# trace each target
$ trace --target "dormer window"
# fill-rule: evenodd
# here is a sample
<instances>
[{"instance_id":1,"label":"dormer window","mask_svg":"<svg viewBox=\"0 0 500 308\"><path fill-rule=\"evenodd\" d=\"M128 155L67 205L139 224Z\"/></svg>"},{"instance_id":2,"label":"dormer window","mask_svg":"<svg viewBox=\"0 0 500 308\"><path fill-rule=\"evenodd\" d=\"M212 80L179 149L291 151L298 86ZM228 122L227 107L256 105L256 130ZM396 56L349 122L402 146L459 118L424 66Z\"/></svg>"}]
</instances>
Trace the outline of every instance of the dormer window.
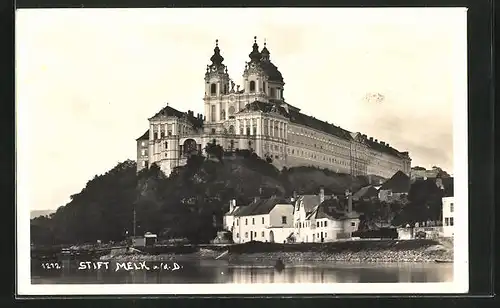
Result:
<instances>
[{"instance_id":1,"label":"dormer window","mask_svg":"<svg viewBox=\"0 0 500 308\"><path fill-rule=\"evenodd\" d=\"M216 84L214 83L212 83L210 87L210 94L213 96L217 95L216 94Z\"/></svg>"},{"instance_id":2,"label":"dormer window","mask_svg":"<svg viewBox=\"0 0 500 308\"><path fill-rule=\"evenodd\" d=\"M251 80L253 81L250 81L250 92L255 92L255 88L256 86L255 81Z\"/></svg>"}]
</instances>

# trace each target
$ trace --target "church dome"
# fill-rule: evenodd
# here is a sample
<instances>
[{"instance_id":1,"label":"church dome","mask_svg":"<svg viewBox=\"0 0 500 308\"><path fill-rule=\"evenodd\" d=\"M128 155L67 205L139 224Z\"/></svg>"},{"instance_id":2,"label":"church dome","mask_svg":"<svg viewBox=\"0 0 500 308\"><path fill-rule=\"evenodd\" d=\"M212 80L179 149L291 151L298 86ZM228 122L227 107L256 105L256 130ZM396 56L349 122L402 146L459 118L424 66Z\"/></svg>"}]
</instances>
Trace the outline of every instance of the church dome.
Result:
<instances>
[{"instance_id":1,"label":"church dome","mask_svg":"<svg viewBox=\"0 0 500 308\"><path fill-rule=\"evenodd\" d=\"M268 77L268 80L271 81L279 82L283 83L283 78L281 73L278 69L272 62L268 61L260 61L260 66L264 72Z\"/></svg>"}]
</instances>

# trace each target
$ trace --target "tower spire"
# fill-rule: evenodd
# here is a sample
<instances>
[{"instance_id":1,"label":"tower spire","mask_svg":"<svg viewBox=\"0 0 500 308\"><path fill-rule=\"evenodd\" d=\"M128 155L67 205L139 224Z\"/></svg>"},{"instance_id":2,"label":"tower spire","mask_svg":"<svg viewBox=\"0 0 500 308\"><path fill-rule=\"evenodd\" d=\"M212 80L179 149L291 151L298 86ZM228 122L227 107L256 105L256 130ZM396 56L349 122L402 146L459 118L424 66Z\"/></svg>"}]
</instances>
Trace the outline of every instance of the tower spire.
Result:
<instances>
[{"instance_id":1,"label":"tower spire","mask_svg":"<svg viewBox=\"0 0 500 308\"><path fill-rule=\"evenodd\" d=\"M258 49L259 49L259 47L257 43L257 36L254 36L254 43L252 47L252 51L249 55L251 62L259 62L261 57L261 55Z\"/></svg>"},{"instance_id":2,"label":"tower spire","mask_svg":"<svg viewBox=\"0 0 500 308\"><path fill-rule=\"evenodd\" d=\"M223 63L224 58L221 56L219 47L218 46L218 39L216 39L215 43L216 45L214 49L214 53L210 59L212 61L212 65L216 67L218 67L222 66L222 61Z\"/></svg>"}]
</instances>

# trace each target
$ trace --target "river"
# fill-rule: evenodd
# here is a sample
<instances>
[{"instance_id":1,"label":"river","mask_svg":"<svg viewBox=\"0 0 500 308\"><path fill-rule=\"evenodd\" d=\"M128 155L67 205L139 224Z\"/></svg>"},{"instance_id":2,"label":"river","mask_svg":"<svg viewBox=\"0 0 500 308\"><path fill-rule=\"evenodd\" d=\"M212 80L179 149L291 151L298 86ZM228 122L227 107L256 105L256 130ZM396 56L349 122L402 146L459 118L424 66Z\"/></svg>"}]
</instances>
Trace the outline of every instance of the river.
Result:
<instances>
[{"instance_id":1,"label":"river","mask_svg":"<svg viewBox=\"0 0 500 308\"><path fill-rule=\"evenodd\" d=\"M110 262L106 270L105 264L86 266L81 266L79 262L73 261L60 262L60 269L53 268L45 269L39 264L32 265L32 284L156 284L161 283L168 284L197 283L339 283L390 283L453 282L453 263L369 263L365 264L355 263L319 262L290 265L280 271L273 267L242 264L230 264L226 261L212 260L200 260L187 262L169 263L149 262L146 267L126 268L126 262L117 267L116 262ZM94 267L101 267L101 269L94 269Z\"/></svg>"}]
</instances>

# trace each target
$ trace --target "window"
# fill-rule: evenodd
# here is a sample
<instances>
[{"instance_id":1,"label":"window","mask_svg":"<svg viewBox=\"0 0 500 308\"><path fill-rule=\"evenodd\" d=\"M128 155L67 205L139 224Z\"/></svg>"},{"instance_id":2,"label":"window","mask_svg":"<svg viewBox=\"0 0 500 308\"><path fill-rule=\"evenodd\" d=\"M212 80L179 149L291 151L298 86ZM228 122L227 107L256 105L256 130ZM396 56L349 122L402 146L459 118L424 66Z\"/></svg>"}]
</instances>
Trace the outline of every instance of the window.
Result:
<instances>
[{"instance_id":1,"label":"window","mask_svg":"<svg viewBox=\"0 0 500 308\"><path fill-rule=\"evenodd\" d=\"M286 224L287 222L287 217L286 216L282 216L282 224Z\"/></svg>"},{"instance_id":2,"label":"window","mask_svg":"<svg viewBox=\"0 0 500 308\"><path fill-rule=\"evenodd\" d=\"M239 238L239 233L236 233L236 238Z\"/></svg>"},{"instance_id":3,"label":"window","mask_svg":"<svg viewBox=\"0 0 500 308\"><path fill-rule=\"evenodd\" d=\"M257 232L254 232L254 237L257 237Z\"/></svg>"},{"instance_id":4,"label":"window","mask_svg":"<svg viewBox=\"0 0 500 308\"><path fill-rule=\"evenodd\" d=\"M252 218L252 225L255 225L255 218Z\"/></svg>"},{"instance_id":5,"label":"window","mask_svg":"<svg viewBox=\"0 0 500 308\"><path fill-rule=\"evenodd\" d=\"M354 227L356 226L356 223L355 222L351 222L351 226Z\"/></svg>"},{"instance_id":6,"label":"window","mask_svg":"<svg viewBox=\"0 0 500 308\"><path fill-rule=\"evenodd\" d=\"M211 121L216 121L216 107L215 105L211 105Z\"/></svg>"},{"instance_id":7,"label":"window","mask_svg":"<svg viewBox=\"0 0 500 308\"><path fill-rule=\"evenodd\" d=\"M245 219L245 225L248 225L248 219Z\"/></svg>"},{"instance_id":8,"label":"window","mask_svg":"<svg viewBox=\"0 0 500 308\"><path fill-rule=\"evenodd\" d=\"M168 142L165 142L165 149L168 149Z\"/></svg>"},{"instance_id":9,"label":"window","mask_svg":"<svg viewBox=\"0 0 500 308\"><path fill-rule=\"evenodd\" d=\"M210 93L212 96L216 95L216 84L214 83L212 83L210 89Z\"/></svg>"},{"instance_id":10,"label":"window","mask_svg":"<svg viewBox=\"0 0 500 308\"><path fill-rule=\"evenodd\" d=\"M253 81L250 81L250 92L255 92L255 81L251 80Z\"/></svg>"},{"instance_id":11,"label":"window","mask_svg":"<svg viewBox=\"0 0 500 308\"><path fill-rule=\"evenodd\" d=\"M211 134L215 134L216 132L215 128L212 128L211 130Z\"/></svg>"},{"instance_id":12,"label":"window","mask_svg":"<svg viewBox=\"0 0 500 308\"><path fill-rule=\"evenodd\" d=\"M261 237L265 237L265 234L263 230L261 233Z\"/></svg>"},{"instance_id":13,"label":"window","mask_svg":"<svg viewBox=\"0 0 500 308\"><path fill-rule=\"evenodd\" d=\"M248 238L248 232L245 232L245 238Z\"/></svg>"},{"instance_id":14,"label":"window","mask_svg":"<svg viewBox=\"0 0 500 308\"><path fill-rule=\"evenodd\" d=\"M239 223L239 219L236 220L236 224L238 227Z\"/></svg>"},{"instance_id":15,"label":"window","mask_svg":"<svg viewBox=\"0 0 500 308\"><path fill-rule=\"evenodd\" d=\"M165 157L168 157L168 152L166 152L165 155Z\"/></svg>"},{"instance_id":16,"label":"window","mask_svg":"<svg viewBox=\"0 0 500 308\"><path fill-rule=\"evenodd\" d=\"M327 225L327 221L324 221L324 227L328 226Z\"/></svg>"},{"instance_id":17,"label":"window","mask_svg":"<svg viewBox=\"0 0 500 308\"><path fill-rule=\"evenodd\" d=\"M141 144L142 147L145 147L146 146L146 142L144 141L142 141Z\"/></svg>"},{"instance_id":18,"label":"window","mask_svg":"<svg viewBox=\"0 0 500 308\"><path fill-rule=\"evenodd\" d=\"M262 224L266 223L265 222L265 218L263 216L262 218Z\"/></svg>"},{"instance_id":19,"label":"window","mask_svg":"<svg viewBox=\"0 0 500 308\"><path fill-rule=\"evenodd\" d=\"M263 82L263 92L266 93L266 82Z\"/></svg>"},{"instance_id":20,"label":"window","mask_svg":"<svg viewBox=\"0 0 500 308\"><path fill-rule=\"evenodd\" d=\"M454 225L454 218L452 217L450 217L449 221L449 225L452 226Z\"/></svg>"},{"instance_id":21,"label":"window","mask_svg":"<svg viewBox=\"0 0 500 308\"><path fill-rule=\"evenodd\" d=\"M454 211L454 204L452 203L450 203L450 212L453 213Z\"/></svg>"},{"instance_id":22,"label":"window","mask_svg":"<svg viewBox=\"0 0 500 308\"><path fill-rule=\"evenodd\" d=\"M146 155L146 150L144 149L141 150L141 155L144 156Z\"/></svg>"},{"instance_id":23,"label":"window","mask_svg":"<svg viewBox=\"0 0 500 308\"><path fill-rule=\"evenodd\" d=\"M276 90L275 88L271 88L270 91L270 95L272 98L276 98Z\"/></svg>"},{"instance_id":24,"label":"window","mask_svg":"<svg viewBox=\"0 0 500 308\"><path fill-rule=\"evenodd\" d=\"M142 165L144 168L147 167L147 162L146 161L142 161Z\"/></svg>"},{"instance_id":25,"label":"window","mask_svg":"<svg viewBox=\"0 0 500 308\"><path fill-rule=\"evenodd\" d=\"M319 227L319 222L316 222L316 227Z\"/></svg>"},{"instance_id":26,"label":"window","mask_svg":"<svg viewBox=\"0 0 500 308\"><path fill-rule=\"evenodd\" d=\"M445 226L449 226L449 219L447 216L445 219Z\"/></svg>"}]
</instances>

